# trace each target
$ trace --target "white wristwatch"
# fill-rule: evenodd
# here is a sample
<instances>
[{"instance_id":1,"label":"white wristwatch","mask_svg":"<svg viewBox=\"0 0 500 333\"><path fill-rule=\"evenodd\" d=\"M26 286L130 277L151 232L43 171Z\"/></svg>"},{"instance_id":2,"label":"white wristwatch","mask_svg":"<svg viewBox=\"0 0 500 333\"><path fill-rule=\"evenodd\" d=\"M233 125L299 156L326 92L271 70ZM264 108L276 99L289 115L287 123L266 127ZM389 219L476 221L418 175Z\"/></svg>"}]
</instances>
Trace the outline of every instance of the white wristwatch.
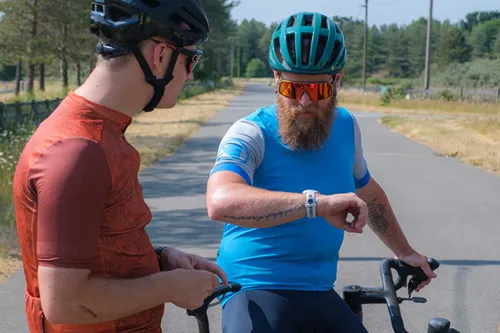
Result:
<instances>
[{"instance_id":1,"label":"white wristwatch","mask_svg":"<svg viewBox=\"0 0 500 333\"><path fill-rule=\"evenodd\" d=\"M316 199L316 194L319 192L315 190L304 190L303 193L305 194L306 198L305 206L306 210L306 214L307 218L315 218L317 214L316 213L317 202Z\"/></svg>"}]
</instances>

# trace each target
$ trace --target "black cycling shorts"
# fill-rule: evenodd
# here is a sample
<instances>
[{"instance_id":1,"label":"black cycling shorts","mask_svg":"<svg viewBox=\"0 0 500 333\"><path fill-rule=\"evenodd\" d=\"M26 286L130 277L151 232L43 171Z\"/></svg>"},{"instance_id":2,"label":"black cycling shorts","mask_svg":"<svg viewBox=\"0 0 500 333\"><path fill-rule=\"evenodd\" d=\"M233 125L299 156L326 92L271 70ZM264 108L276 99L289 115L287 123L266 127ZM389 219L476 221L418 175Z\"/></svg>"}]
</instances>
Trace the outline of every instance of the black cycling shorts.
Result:
<instances>
[{"instance_id":1,"label":"black cycling shorts","mask_svg":"<svg viewBox=\"0 0 500 333\"><path fill-rule=\"evenodd\" d=\"M361 322L344 301L334 290L326 291L288 291L266 290L247 290L239 293L227 302L222 311L222 323L223 333L348 333L368 333Z\"/></svg>"}]
</instances>

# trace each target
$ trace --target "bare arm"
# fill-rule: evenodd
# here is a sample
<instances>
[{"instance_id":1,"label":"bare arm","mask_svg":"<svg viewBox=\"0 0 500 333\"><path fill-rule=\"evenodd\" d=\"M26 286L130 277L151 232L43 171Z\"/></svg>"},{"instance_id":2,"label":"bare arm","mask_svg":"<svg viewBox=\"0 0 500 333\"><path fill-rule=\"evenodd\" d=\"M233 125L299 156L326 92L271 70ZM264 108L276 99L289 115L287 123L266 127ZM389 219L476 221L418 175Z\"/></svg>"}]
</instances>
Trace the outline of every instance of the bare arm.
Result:
<instances>
[{"instance_id":1,"label":"bare arm","mask_svg":"<svg viewBox=\"0 0 500 333\"><path fill-rule=\"evenodd\" d=\"M50 267L40 266L39 271L40 290L42 306L46 317L52 324L96 324L114 320L138 313L164 303L172 301L175 297L173 293L176 289L175 273L169 272L164 272L136 279L117 279L89 278L89 270L81 269Z\"/></svg>"},{"instance_id":2,"label":"bare arm","mask_svg":"<svg viewBox=\"0 0 500 333\"><path fill-rule=\"evenodd\" d=\"M207 190L207 205L209 217L213 220L225 222L244 227L259 228L265 228L288 223L301 218L305 217L305 198L304 194L280 192L266 190L253 187L247 184L244 179L235 173L228 171L219 171L209 178Z\"/></svg>"},{"instance_id":3,"label":"bare arm","mask_svg":"<svg viewBox=\"0 0 500 333\"><path fill-rule=\"evenodd\" d=\"M402 257L405 255L414 251L409 244L401 228L393 211L387 196L383 190L375 180L371 178L367 185L357 190L358 196L366 202L368 206L370 218L368 224L371 229L381 240L384 244L390 248L397 257Z\"/></svg>"},{"instance_id":4,"label":"bare arm","mask_svg":"<svg viewBox=\"0 0 500 333\"><path fill-rule=\"evenodd\" d=\"M239 120L230 128L221 141L218 152L217 158L207 185L207 194L206 198L209 217L213 220L225 222L244 227L261 228L266 228L294 221L305 216L305 195L300 193L294 193L276 192L257 188L252 186L254 173L263 159L265 148L265 142L264 135L260 127L251 121L245 120Z\"/></svg>"}]
</instances>

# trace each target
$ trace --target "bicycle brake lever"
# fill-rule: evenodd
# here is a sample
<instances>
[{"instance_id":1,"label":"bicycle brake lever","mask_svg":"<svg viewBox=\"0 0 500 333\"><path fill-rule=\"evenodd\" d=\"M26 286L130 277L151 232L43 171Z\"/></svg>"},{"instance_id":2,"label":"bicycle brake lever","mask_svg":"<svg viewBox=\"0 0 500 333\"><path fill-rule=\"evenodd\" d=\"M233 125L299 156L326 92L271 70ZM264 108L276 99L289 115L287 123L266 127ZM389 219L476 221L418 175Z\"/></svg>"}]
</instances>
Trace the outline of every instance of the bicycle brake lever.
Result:
<instances>
[{"instance_id":1,"label":"bicycle brake lever","mask_svg":"<svg viewBox=\"0 0 500 333\"><path fill-rule=\"evenodd\" d=\"M422 272L424 271L420 271L419 273L411 278L408 284L408 298L411 298L411 295L413 291L415 291L418 286L427 279L427 276ZM439 267L439 263L435 260L431 258L431 259L428 260L429 265L432 271L433 271Z\"/></svg>"},{"instance_id":2,"label":"bicycle brake lever","mask_svg":"<svg viewBox=\"0 0 500 333\"><path fill-rule=\"evenodd\" d=\"M425 280L419 281L421 280L416 277L412 277L414 278L411 278L408 284L408 298L411 298L411 295L413 291L415 291L419 284Z\"/></svg>"}]
</instances>

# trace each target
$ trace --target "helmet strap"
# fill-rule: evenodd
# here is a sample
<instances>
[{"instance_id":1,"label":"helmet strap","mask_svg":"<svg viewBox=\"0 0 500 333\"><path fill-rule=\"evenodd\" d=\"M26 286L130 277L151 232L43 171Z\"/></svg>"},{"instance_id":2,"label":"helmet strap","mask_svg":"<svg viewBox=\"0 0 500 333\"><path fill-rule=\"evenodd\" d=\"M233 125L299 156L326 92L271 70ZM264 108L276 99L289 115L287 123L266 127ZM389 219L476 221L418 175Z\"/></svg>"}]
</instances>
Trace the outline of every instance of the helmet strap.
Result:
<instances>
[{"instance_id":1,"label":"helmet strap","mask_svg":"<svg viewBox=\"0 0 500 333\"><path fill-rule=\"evenodd\" d=\"M153 74L138 46L135 44L130 46L131 50L134 54L145 75L145 81L149 84L154 88L154 94L152 98L148 104L144 107L143 111L149 112L155 109L158 105L162 98L164 94L165 88L170 82L174 78L173 73L177 60L179 53L177 50L174 50L165 76L163 79L157 79Z\"/></svg>"}]
</instances>

